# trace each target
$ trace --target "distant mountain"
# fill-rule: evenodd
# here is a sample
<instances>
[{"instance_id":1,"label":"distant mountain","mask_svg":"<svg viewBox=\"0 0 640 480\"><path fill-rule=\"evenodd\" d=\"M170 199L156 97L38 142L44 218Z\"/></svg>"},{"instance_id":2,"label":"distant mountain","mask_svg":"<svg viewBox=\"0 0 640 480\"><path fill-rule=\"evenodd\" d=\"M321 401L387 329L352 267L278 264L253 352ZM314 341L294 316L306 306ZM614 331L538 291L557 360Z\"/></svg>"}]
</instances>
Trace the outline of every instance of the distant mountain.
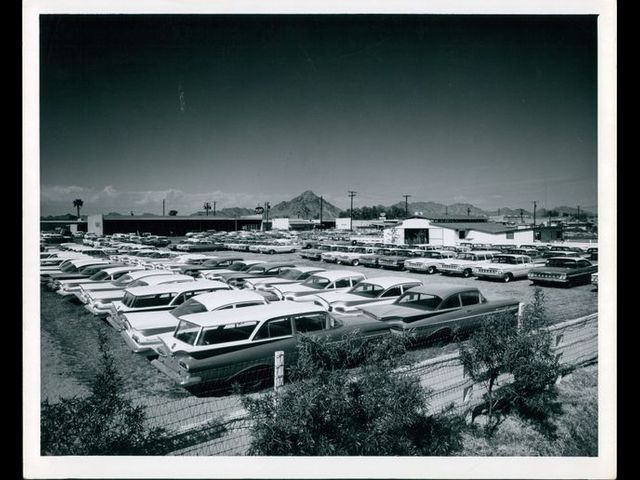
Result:
<instances>
[{"instance_id":1,"label":"distant mountain","mask_svg":"<svg viewBox=\"0 0 640 480\"><path fill-rule=\"evenodd\" d=\"M446 205L434 202L412 202L408 204L408 209L409 215L414 215L416 212L421 215L428 216L434 216L447 214L453 216L466 216L483 217L489 215L485 211L470 204L461 203L457 203L450 205ZM405 205L402 201L385 208L389 209L398 208L405 212Z\"/></svg>"},{"instance_id":2,"label":"distant mountain","mask_svg":"<svg viewBox=\"0 0 640 480\"><path fill-rule=\"evenodd\" d=\"M228 208L224 208L215 214L225 217L232 217L234 218L249 215L255 214L255 210L253 209L237 207L232 207Z\"/></svg>"},{"instance_id":3,"label":"distant mountain","mask_svg":"<svg viewBox=\"0 0 640 480\"><path fill-rule=\"evenodd\" d=\"M308 190L289 201L283 201L271 207L270 212L270 218L282 217L289 218L312 219L319 219L320 215L320 197ZM323 199L322 214L323 220L334 219L339 216L341 210Z\"/></svg>"}]
</instances>

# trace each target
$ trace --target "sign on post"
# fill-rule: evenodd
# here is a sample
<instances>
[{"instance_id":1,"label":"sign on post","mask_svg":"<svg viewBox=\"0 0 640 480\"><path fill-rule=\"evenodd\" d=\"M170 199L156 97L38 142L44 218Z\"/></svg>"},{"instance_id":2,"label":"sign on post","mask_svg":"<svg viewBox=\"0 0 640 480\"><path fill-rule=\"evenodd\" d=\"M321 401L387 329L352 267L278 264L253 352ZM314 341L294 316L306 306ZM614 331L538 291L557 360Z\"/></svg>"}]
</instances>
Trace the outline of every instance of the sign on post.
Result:
<instances>
[{"instance_id":1,"label":"sign on post","mask_svg":"<svg viewBox=\"0 0 640 480\"><path fill-rule=\"evenodd\" d=\"M283 386L284 382L284 351L276 351L274 361L274 391L277 392Z\"/></svg>"}]
</instances>

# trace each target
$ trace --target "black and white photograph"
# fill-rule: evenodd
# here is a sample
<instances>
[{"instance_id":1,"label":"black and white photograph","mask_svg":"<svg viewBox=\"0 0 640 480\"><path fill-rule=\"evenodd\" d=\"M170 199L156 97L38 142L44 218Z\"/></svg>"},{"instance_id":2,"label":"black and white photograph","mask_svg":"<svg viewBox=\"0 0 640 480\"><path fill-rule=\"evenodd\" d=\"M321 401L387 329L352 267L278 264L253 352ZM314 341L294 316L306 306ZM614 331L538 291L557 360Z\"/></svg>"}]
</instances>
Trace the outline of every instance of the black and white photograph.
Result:
<instances>
[{"instance_id":1,"label":"black and white photograph","mask_svg":"<svg viewBox=\"0 0 640 480\"><path fill-rule=\"evenodd\" d=\"M24 475L28 478L215 478L543 478L612 478L616 477L615 28L615 3L594 1L549 8L553 3L491 2L484 11L471 2L329 5L179 3L43 2L24 2L24 177Z\"/></svg>"}]
</instances>

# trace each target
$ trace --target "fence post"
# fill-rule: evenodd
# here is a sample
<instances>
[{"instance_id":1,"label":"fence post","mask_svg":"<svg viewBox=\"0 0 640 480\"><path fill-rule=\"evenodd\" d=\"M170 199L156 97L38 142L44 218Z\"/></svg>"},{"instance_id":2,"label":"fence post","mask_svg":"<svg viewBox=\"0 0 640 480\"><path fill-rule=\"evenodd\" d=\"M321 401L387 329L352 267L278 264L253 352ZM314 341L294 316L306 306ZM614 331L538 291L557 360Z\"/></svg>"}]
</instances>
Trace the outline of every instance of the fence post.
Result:
<instances>
[{"instance_id":1,"label":"fence post","mask_svg":"<svg viewBox=\"0 0 640 480\"><path fill-rule=\"evenodd\" d=\"M517 316L517 324L518 328L521 328L522 326L522 320L524 308L525 305L524 302L519 302Z\"/></svg>"},{"instance_id":2,"label":"fence post","mask_svg":"<svg viewBox=\"0 0 640 480\"><path fill-rule=\"evenodd\" d=\"M284 351L276 351L274 361L274 390L277 394L284 383Z\"/></svg>"}]
</instances>

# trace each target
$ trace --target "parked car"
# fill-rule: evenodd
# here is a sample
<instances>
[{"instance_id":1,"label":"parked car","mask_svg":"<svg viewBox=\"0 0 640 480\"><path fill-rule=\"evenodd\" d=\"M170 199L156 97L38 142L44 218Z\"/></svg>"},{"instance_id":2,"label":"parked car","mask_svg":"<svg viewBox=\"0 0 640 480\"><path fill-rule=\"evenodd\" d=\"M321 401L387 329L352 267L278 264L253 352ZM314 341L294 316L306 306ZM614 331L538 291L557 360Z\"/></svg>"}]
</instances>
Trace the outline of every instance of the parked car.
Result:
<instances>
[{"instance_id":1,"label":"parked car","mask_svg":"<svg viewBox=\"0 0 640 480\"><path fill-rule=\"evenodd\" d=\"M203 263L212 257L204 254L190 253L178 255L169 261L162 262L158 262L154 264L154 268L159 269L171 271L178 271L182 267L186 265L189 266L194 266L199 265Z\"/></svg>"},{"instance_id":2,"label":"parked car","mask_svg":"<svg viewBox=\"0 0 640 480\"><path fill-rule=\"evenodd\" d=\"M242 261L236 261L226 268L218 269L208 269L200 270L197 276L199 278L204 278L212 280L222 280L222 275L231 273L244 272L248 270L253 266L259 264L263 264L267 262L260 260L244 260Z\"/></svg>"},{"instance_id":3,"label":"parked car","mask_svg":"<svg viewBox=\"0 0 640 480\"><path fill-rule=\"evenodd\" d=\"M392 250L391 248L376 248L372 253L362 254L359 258L359 264L368 267L375 268L379 268L379 259L384 256L391 254Z\"/></svg>"},{"instance_id":4,"label":"parked car","mask_svg":"<svg viewBox=\"0 0 640 480\"><path fill-rule=\"evenodd\" d=\"M314 248L304 250L303 249L300 253L301 258L305 258L311 260L321 260L321 256L323 252L331 251L332 245L326 244L321 244Z\"/></svg>"},{"instance_id":5,"label":"parked car","mask_svg":"<svg viewBox=\"0 0 640 480\"><path fill-rule=\"evenodd\" d=\"M342 253L349 252L353 247L346 245L333 245L330 250L321 253L321 261L329 263L336 263L338 255Z\"/></svg>"},{"instance_id":6,"label":"parked car","mask_svg":"<svg viewBox=\"0 0 640 480\"><path fill-rule=\"evenodd\" d=\"M151 356L157 355L155 348L161 345L159 334L174 332L180 318L187 315L212 311L236 309L269 303L262 296L254 292L246 290L220 290L214 292L197 295L186 301L172 310L167 310L147 312L128 313L123 315L123 326L121 334L127 345L131 348L133 352Z\"/></svg>"},{"instance_id":7,"label":"parked car","mask_svg":"<svg viewBox=\"0 0 640 480\"><path fill-rule=\"evenodd\" d=\"M47 281L46 285L50 290L55 291L59 289L62 281L69 280L86 280L98 272L106 268L111 267L124 266L120 263L100 263L98 264L93 264L84 266L78 269L78 271L71 273L62 273L52 274Z\"/></svg>"},{"instance_id":8,"label":"parked car","mask_svg":"<svg viewBox=\"0 0 640 480\"><path fill-rule=\"evenodd\" d=\"M582 257L575 258L558 256L549 258L544 266L535 268L529 272L528 277L534 285L538 284L547 285L558 285L568 287L580 284L590 283L592 274L597 272L597 266Z\"/></svg>"},{"instance_id":9,"label":"parked car","mask_svg":"<svg viewBox=\"0 0 640 480\"><path fill-rule=\"evenodd\" d=\"M320 307L313 304L301 304L293 302L279 302L269 305L248 307L241 309L209 312L183 316L174 332L159 335L162 345L156 349L160 356L151 362L153 366L180 385L193 392L201 392L218 385L238 384L251 387L261 385L265 378L272 377L274 352L283 351L289 364L293 364L297 355L300 336L304 334L338 341L351 332L357 331L363 341L389 334L385 324L366 318L353 319L347 324L329 314Z\"/></svg>"},{"instance_id":10,"label":"parked car","mask_svg":"<svg viewBox=\"0 0 640 480\"><path fill-rule=\"evenodd\" d=\"M298 248L295 244L289 244L275 243L273 244L265 244L257 246L260 253L268 254L272 255L278 253L291 253L295 252Z\"/></svg>"},{"instance_id":11,"label":"parked car","mask_svg":"<svg viewBox=\"0 0 640 480\"><path fill-rule=\"evenodd\" d=\"M347 291L358 283L367 277L363 274L355 271L345 270L332 270L314 274L301 283L291 284L280 286L276 285L259 292L265 295L269 301L281 299L296 301L313 301L312 295L323 292L336 291Z\"/></svg>"},{"instance_id":12,"label":"parked car","mask_svg":"<svg viewBox=\"0 0 640 480\"><path fill-rule=\"evenodd\" d=\"M245 271L236 272L220 275L221 280L237 288L242 288L246 280L251 279L255 281L267 278L275 277L287 270L296 266L294 263L288 262L266 262L264 263L256 264Z\"/></svg>"},{"instance_id":13,"label":"parked car","mask_svg":"<svg viewBox=\"0 0 640 480\"><path fill-rule=\"evenodd\" d=\"M200 271L207 270L220 270L228 268L234 263L243 261L243 258L239 257L211 257L198 265L185 264L171 269L173 271L194 276L197 276Z\"/></svg>"},{"instance_id":14,"label":"parked car","mask_svg":"<svg viewBox=\"0 0 640 480\"><path fill-rule=\"evenodd\" d=\"M86 298L85 309L97 316L102 316L110 313L112 303L123 298L127 289L141 287L170 284L179 283L190 283L196 280L192 277L187 275L171 274L159 275L149 276L136 280L124 289L96 291L86 293Z\"/></svg>"},{"instance_id":15,"label":"parked car","mask_svg":"<svg viewBox=\"0 0 640 480\"><path fill-rule=\"evenodd\" d=\"M85 267L95 265L107 265L111 262L107 260L89 257L87 258L82 258L70 259L62 263L58 269L48 270L41 269L40 278L41 283L48 283L51 278L62 277L67 274L74 274L79 272L79 270Z\"/></svg>"},{"instance_id":16,"label":"parked car","mask_svg":"<svg viewBox=\"0 0 640 480\"><path fill-rule=\"evenodd\" d=\"M441 266L445 259L455 258L456 254L453 250L433 250L431 251L425 251L422 257L411 258L406 260L404 264L405 269L409 271L414 272L433 274L437 272Z\"/></svg>"},{"instance_id":17,"label":"parked car","mask_svg":"<svg viewBox=\"0 0 640 480\"><path fill-rule=\"evenodd\" d=\"M81 285L87 285L100 282L112 282L133 271L143 270L143 268L138 266L111 266L107 268L102 268L88 278L61 280L56 291L59 295L66 296L71 295L80 290Z\"/></svg>"},{"instance_id":18,"label":"parked car","mask_svg":"<svg viewBox=\"0 0 640 480\"><path fill-rule=\"evenodd\" d=\"M361 307L363 314L389 325L392 333L405 335L414 343L420 345L436 342L444 343L477 329L489 315L505 313L513 316L514 324L517 320L517 313L519 309L519 301L515 299L487 300L477 288L462 285L440 284L428 284L409 289L393 303L389 305L377 305Z\"/></svg>"},{"instance_id":19,"label":"parked car","mask_svg":"<svg viewBox=\"0 0 640 480\"><path fill-rule=\"evenodd\" d=\"M374 247L362 246L356 246L345 252L339 252L336 256L336 263L355 266L359 265L360 261L360 256L364 254L371 253L374 251Z\"/></svg>"},{"instance_id":20,"label":"parked car","mask_svg":"<svg viewBox=\"0 0 640 480\"><path fill-rule=\"evenodd\" d=\"M379 257L378 264L382 269L393 269L402 270L404 269L405 261L414 258L420 257L426 252L421 250L399 249L392 249L389 254Z\"/></svg>"},{"instance_id":21,"label":"parked car","mask_svg":"<svg viewBox=\"0 0 640 480\"><path fill-rule=\"evenodd\" d=\"M498 254L501 252L491 251L481 251L471 252L464 252L459 254L453 259L446 260L440 267L440 273L451 275L461 275L466 278L470 277L473 273L473 269L483 263L489 263L494 255Z\"/></svg>"},{"instance_id":22,"label":"parked car","mask_svg":"<svg viewBox=\"0 0 640 480\"><path fill-rule=\"evenodd\" d=\"M528 273L539 264L534 263L530 256L515 254L500 254L494 256L492 260L488 263L483 264L473 268L473 274L481 279L499 279L506 283L518 278L528 278Z\"/></svg>"},{"instance_id":23,"label":"parked car","mask_svg":"<svg viewBox=\"0 0 640 480\"><path fill-rule=\"evenodd\" d=\"M88 296L97 291L120 290L126 288L139 279L151 276L165 276L169 274L167 271L147 270L136 270L128 273L113 281L88 282L84 282L79 285L79 289L74 293L78 299L83 303L87 303L88 299ZM137 268L132 266L131 266L128 268Z\"/></svg>"},{"instance_id":24,"label":"parked car","mask_svg":"<svg viewBox=\"0 0 640 480\"><path fill-rule=\"evenodd\" d=\"M124 295L120 300L114 300L110 306L110 311L106 321L117 330L123 328L126 314L167 310L172 310L194 296L221 290L227 291L232 288L222 282L206 280L195 280L190 282L165 283L147 286L132 287L125 290Z\"/></svg>"},{"instance_id":25,"label":"parked car","mask_svg":"<svg viewBox=\"0 0 640 480\"><path fill-rule=\"evenodd\" d=\"M597 291L598 287L598 273L596 272L591 275L591 283Z\"/></svg>"},{"instance_id":26,"label":"parked car","mask_svg":"<svg viewBox=\"0 0 640 480\"><path fill-rule=\"evenodd\" d=\"M311 298L316 304L323 307L329 311L343 314L356 312L360 307L375 304L388 304L392 303L401 295L410 288L422 285L421 281L412 278L396 276L382 276L360 281L357 285L344 292L331 291L324 293L314 294Z\"/></svg>"},{"instance_id":27,"label":"parked car","mask_svg":"<svg viewBox=\"0 0 640 480\"><path fill-rule=\"evenodd\" d=\"M315 274L326 271L325 268L301 266L297 266L286 270L274 277L266 278L247 279L242 286L247 289L264 290L274 285L283 286L290 284L300 283Z\"/></svg>"}]
</instances>

